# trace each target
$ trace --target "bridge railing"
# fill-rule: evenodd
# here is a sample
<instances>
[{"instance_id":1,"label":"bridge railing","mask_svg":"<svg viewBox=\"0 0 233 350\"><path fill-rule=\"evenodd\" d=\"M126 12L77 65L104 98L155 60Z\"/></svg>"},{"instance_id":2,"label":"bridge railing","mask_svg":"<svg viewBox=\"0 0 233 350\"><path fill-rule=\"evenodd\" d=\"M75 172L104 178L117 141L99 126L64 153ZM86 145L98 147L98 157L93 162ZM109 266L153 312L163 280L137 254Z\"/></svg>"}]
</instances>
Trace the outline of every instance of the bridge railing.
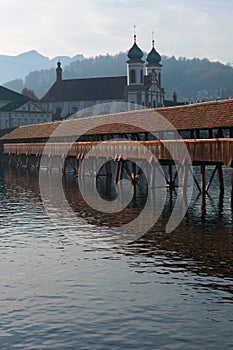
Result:
<instances>
[{"instance_id":1,"label":"bridge railing","mask_svg":"<svg viewBox=\"0 0 233 350\"><path fill-rule=\"evenodd\" d=\"M233 166L233 138L223 139L200 139L149 141L116 141L94 142L55 143L11 143L4 144L4 153L10 155L24 155L28 156L33 155L41 156L43 154L48 156L79 157L88 156L88 153L91 149L91 156L98 157L104 157L116 159L118 158L125 159L129 158L142 159L148 157L148 149L153 153L158 160L168 160L181 159L183 150L182 146L184 143L191 158L192 162L200 162L221 163L229 166ZM168 150L172 148L172 157ZM138 147L139 144L146 147Z\"/></svg>"}]
</instances>

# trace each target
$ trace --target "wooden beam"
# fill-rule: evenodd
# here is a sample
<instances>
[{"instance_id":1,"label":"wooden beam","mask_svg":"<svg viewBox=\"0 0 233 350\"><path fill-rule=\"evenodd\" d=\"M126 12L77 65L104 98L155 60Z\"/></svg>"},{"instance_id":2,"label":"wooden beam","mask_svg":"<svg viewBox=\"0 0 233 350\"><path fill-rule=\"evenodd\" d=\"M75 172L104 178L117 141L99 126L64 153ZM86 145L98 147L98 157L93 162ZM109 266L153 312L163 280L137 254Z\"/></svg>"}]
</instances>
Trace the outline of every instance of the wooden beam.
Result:
<instances>
[{"instance_id":1,"label":"wooden beam","mask_svg":"<svg viewBox=\"0 0 233 350\"><path fill-rule=\"evenodd\" d=\"M207 193L211 185L215 174L217 170L217 166L216 165L212 173L209 181L206 187L206 191Z\"/></svg>"}]
</instances>

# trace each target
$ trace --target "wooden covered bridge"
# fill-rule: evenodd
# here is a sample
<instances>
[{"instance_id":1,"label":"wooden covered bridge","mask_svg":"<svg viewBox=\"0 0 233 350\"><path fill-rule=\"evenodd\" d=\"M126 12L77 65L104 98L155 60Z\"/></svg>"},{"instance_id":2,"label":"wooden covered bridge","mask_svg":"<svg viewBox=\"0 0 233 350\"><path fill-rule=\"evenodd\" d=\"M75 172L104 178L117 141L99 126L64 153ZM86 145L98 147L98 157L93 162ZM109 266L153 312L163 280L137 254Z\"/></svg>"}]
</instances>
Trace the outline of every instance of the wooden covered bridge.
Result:
<instances>
[{"instance_id":1,"label":"wooden covered bridge","mask_svg":"<svg viewBox=\"0 0 233 350\"><path fill-rule=\"evenodd\" d=\"M75 118L62 121L19 127L1 137L0 141L3 146L3 152L8 161L18 167L22 165L39 167L42 155L47 158L47 166L50 170L56 163L56 159L63 158L63 172L68 164L77 172L82 161L86 156L96 160L101 157L116 163L114 176L117 181L124 170L133 184L137 182L141 172L136 166L129 167L127 160L139 159L150 162L147 152L141 151L142 147L153 153L160 164L167 166L167 183L171 189L174 185L176 174L174 174L172 168L175 161L181 162L183 156L179 145L184 144L190 157L192 165L200 167L200 180L193 178L200 192L204 193L208 191L215 174L218 174L220 192L224 192L224 184L222 166L227 166L233 168L233 99L228 100L202 103L176 107L137 110L108 115L103 115L81 118ZM214 168L208 183L206 179L206 167L210 164ZM112 168L106 163L105 173L112 176ZM233 185L231 189L233 200ZM233 182L233 169L232 171L232 184Z\"/></svg>"}]
</instances>

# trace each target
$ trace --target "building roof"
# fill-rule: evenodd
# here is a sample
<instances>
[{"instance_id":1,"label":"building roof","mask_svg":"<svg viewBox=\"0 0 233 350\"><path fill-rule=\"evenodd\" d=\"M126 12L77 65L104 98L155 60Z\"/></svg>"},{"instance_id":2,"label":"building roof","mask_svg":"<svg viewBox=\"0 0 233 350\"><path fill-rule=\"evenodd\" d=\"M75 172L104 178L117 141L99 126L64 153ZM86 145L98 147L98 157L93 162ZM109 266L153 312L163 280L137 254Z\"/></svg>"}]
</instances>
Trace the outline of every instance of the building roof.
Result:
<instances>
[{"instance_id":1,"label":"building roof","mask_svg":"<svg viewBox=\"0 0 233 350\"><path fill-rule=\"evenodd\" d=\"M29 101L33 100L32 99L24 95L20 94L16 92L6 88L2 86L0 86L0 101L2 101L6 103L1 107L0 108L0 112L10 112Z\"/></svg>"},{"instance_id":2,"label":"building roof","mask_svg":"<svg viewBox=\"0 0 233 350\"><path fill-rule=\"evenodd\" d=\"M7 101L11 102L14 101L16 103L22 103L22 104L32 99L24 95L18 93L2 86L0 86L0 101Z\"/></svg>"},{"instance_id":3,"label":"building roof","mask_svg":"<svg viewBox=\"0 0 233 350\"><path fill-rule=\"evenodd\" d=\"M13 111L25 103L26 102L21 103L23 102L10 102L8 103L2 107L0 108L0 112L11 112Z\"/></svg>"},{"instance_id":4,"label":"building roof","mask_svg":"<svg viewBox=\"0 0 233 350\"><path fill-rule=\"evenodd\" d=\"M83 133L90 134L128 133L139 132L153 132L157 131L168 130L166 120L173 124L174 128L179 130L205 129L222 127L225 128L229 127L233 128L233 99L227 100L201 103L182 106L164 108L148 109L125 112L115 114L95 116L40 124L26 126L22 126L3 136L0 140L12 140L44 138L49 138L56 128L59 128L56 137L82 135ZM165 118L158 118L159 115Z\"/></svg>"},{"instance_id":5,"label":"building roof","mask_svg":"<svg viewBox=\"0 0 233 350\"><path fill-rule=\"evenodd\" d=\"M119 76L115 77L88 78L82 79L75 79L56 81L44 96L42 97L41 102L60 102L67 101L106 100L125 99L125 87L127 83L127 79L126 76Z\"/></svg>"}]
</instances>

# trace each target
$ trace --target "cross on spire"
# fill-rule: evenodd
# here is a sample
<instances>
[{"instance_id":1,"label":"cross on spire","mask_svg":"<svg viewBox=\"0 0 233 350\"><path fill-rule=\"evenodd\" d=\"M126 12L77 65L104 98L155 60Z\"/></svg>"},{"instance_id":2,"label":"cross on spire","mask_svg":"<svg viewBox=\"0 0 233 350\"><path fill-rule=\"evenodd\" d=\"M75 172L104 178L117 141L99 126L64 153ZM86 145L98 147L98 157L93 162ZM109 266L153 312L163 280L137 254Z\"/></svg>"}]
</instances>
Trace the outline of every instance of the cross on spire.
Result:
<instances>
[{"instance_id":1,"label":"cross on spire","mask_svg":"<svg viewBox=\"0 0 233 350\"><path fill-rule=\"evenodd\" d=\"M152 47L154 47L154 41L155 43L154 36L154 31L152 31Z\"/></svg>"},{"instance_id":2,"label":"cross on spire","mask_svg":"<svg viewBox=\"0 0 233 350\"><path fill-rule=\"evenodd\" d=\"M134 41L136 44L136 25L134 25Z\"/></svg>"}]
</instances>

